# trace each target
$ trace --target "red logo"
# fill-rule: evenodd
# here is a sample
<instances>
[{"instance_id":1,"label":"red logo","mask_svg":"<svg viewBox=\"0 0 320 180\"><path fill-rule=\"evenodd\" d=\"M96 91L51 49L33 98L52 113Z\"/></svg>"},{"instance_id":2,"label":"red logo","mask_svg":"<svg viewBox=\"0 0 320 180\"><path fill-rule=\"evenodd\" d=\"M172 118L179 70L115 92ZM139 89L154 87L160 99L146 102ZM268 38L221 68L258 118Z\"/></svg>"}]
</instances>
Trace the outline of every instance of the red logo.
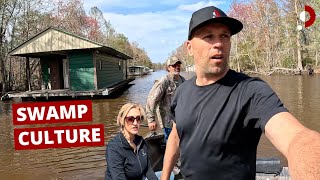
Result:
<instances>
[{"instance_id":1,"label":"red logo","mask_svg":"<svg viewBox=\"0 0 320 180\"><path fill-rule=\"evenodd\" d=\"M316 14L313 8L309 6L305 5L305 11L309 13L310 17L308 21L305 21L305 26L306 28L309 27L315 22L316 18Z\"/></svg>"},{"instance_id":2,"label":"red logo","mask_svg":"<svg viewBox=\"0 0 320 180\"><path fill-rule=\"evenodd\" d=\"M221 16L219 12L220 11L214 10L213 14L213 18L220 17Z\"/></svg>"},{"instance_id":3,"label":"red logo","mask_svg":"<svg viewBox=\"0 0 320 180\"><path fill-rule=\"evenodd\" d=\"M305 5L305 10L302 12L301 12L299 16L300 16L300 20L304 22L304 27L307 28L314 24L314 23L316 19L316 14L313 8L307 5ZM303 26L299 25L297 26L298 30L302 30L303 28ZM307 12L309 14L309 18L310 19L306 20L306 16Z\"/></svg>"}]
</instances>

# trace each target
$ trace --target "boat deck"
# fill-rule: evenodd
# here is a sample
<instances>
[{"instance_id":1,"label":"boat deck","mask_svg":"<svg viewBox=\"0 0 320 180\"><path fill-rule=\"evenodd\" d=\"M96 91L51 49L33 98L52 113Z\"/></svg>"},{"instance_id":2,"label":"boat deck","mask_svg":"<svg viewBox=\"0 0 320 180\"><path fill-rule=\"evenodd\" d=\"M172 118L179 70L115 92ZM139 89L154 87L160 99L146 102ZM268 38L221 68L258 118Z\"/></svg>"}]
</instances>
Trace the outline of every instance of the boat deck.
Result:
<instances>
[{"instance_id":1,"label":"boat deck","mask_svg":"<svg viewBox=\"0 0 320 180\"><path fill-rule=\"evenodd\" d=\"M289 180L291 179L289 175L288 167L283 167L280 173L281 174L274 174L270 173L272 174L260 173L256 173L256 180Z\"/></svg>"},{"instance_id":2,"label":"boat deck","mask_svg":"<svg viewBox=\"0 0 320 180\"><path fill-rule=\"evenodd\" d=\"M134 80L134 78L130 78L114 84L105 89L92 90L88 91L73 91L69 89L44 90L38 90L22 92L9 92L0 98L3 100L14 98L20 98L23 100L32 100L43 99L47 100L49 99L66 98L70 98L71 99L76 98L87 97L91 98L96 97L105 97L114 94L122 89L127 86L130 82Z\"/></svg>"}]
</instances>

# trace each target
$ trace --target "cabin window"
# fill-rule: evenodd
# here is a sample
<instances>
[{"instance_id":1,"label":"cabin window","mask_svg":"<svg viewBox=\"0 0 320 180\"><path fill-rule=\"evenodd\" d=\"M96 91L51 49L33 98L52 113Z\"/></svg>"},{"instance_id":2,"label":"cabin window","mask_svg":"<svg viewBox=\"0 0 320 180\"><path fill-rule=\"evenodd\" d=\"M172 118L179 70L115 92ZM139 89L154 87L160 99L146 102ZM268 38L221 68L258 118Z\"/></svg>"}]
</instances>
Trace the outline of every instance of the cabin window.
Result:
<instances>
[{"instance_id":1,"label":"cabin window","mask_svg":"<svg viewBox=\"0 0 320 180\"><path fill-rule=\"evenodd\" d=\"M99 60L99 70L102 70L102 60Z\"/></svg>"},{"instance_id":2,"label":"cabin window","mask_svg":"<svg viewBox=\"0 0 320 180\"><path fill-rule=\"evenodd\" d=\"M119 70L121 70L121 61L119 59L118 63L119 61Z\"/></svg>"}]
</instances>

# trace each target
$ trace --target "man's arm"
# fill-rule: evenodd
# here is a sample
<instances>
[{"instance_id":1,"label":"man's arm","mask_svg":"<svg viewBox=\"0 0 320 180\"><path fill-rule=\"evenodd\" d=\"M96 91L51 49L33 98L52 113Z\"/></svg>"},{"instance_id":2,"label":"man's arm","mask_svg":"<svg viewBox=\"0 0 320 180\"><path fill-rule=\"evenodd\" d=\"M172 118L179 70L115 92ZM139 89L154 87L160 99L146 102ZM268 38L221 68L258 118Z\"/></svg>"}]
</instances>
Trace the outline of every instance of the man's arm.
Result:
<instances>
[{"instance_id":1,"label":"man's arm","mask_svg":"<svg viewBox=\"0 0 320 180\"><path fill-rule=\"evenodd\" d=\"M294 116L287 112L282 112L273 116L267 123L265 127L265 133L268 138L279 151L286 156L288 161L290 176L294 179L306 179L311 180L316 179L320 177L320 134L305 127L297 120Z\"/></svg>"},{"instance_id":2,"label":"man's arm","mask_svg":"<svg viewBox=\"0 0 320 180\"><path fill-rule=\"evenodd\" d=\"M167 146L166 144L166 149L164 158L164 162L162 170L161 179L162 180L169 180L169 178L174 166L176 163L179 157L179 144L180 140L177 132L176 125L177 124L173 123L173 127L168 139Z\"/></svg>"},{"instance_id":3,"label":"man's arm","mask_svg":"<svg viewBox=\"0 0 320 180\"><path fill-rule=\"evenodd\" d=\"M162 81L157 81L159 82L156 82L150 91L147 99L146 108L146 114L149 128L151 131L156 130L156 126L155 117L157 106L159 103L159 102L163 96L165 91L164 86ZM163 122L158 122L161 123Z\"/></svg>"}]
</instances>

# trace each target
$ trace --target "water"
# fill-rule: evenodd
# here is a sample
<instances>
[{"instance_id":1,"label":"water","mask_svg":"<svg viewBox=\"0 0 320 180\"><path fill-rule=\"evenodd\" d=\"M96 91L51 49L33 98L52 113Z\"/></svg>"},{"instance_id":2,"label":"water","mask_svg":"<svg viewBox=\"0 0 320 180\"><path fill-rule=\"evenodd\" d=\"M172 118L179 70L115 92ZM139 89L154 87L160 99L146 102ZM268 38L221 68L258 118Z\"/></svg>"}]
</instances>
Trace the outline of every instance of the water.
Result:
<instances>
[{"instance_id":1,"label":"water","mask_svg":"<svg viewBox=\"0 0 320 180\"><path fill-rule=\"evenodd\" d=\"M104 175L106 166L105 157L105 147L88 147L38 150L14 151L12 115L11 108L12 101L8 102L0 102L0 179L75 179L104 179ZM315 130L320 131L320 124L319 120L320 114L319 108L320 90L320 75L308 76L280 76L261 76L261 78L268 82L277 93L288 109L306 126ZM84 124L105 124L105 139L106 143L119 131L115 121L118 112L121 106L128 102L132 102L139 103L145 106L148 94L155 80L166 74L166 71L160 71L136 79L133 83L134 84L119 97L115 99L93 100L93 121L89 123L77 123L77 125ZM284 158L263 135L258 148L258 157L281 157L283 166L287 164ZM142 128L141 133L142 135L148 132L147 128ZM192 75L188 74L183 74L188 79ZM56 124L59 125L68 125L66 124Z\"/></svg>"},{"instance_id":2,"label":"water","mask_svg":"<svg viewBox=\"0 0 320 180\"><path fill-rule=\"evenodd\" d=\"M320 115L320 111L319 110L320 106L319 102L320 98L320 74L315 75L291 76L278 75L272 76L259 76L269 84L278 95L284 104L287 109L304 125L309 128L320 132L320 123L319 119ZM263 157L280 157L283 165L286 166L287 162L285 158L270 142L265 136L262 136L258 149L258 156Z\"/></svg>"}]
</instances>

